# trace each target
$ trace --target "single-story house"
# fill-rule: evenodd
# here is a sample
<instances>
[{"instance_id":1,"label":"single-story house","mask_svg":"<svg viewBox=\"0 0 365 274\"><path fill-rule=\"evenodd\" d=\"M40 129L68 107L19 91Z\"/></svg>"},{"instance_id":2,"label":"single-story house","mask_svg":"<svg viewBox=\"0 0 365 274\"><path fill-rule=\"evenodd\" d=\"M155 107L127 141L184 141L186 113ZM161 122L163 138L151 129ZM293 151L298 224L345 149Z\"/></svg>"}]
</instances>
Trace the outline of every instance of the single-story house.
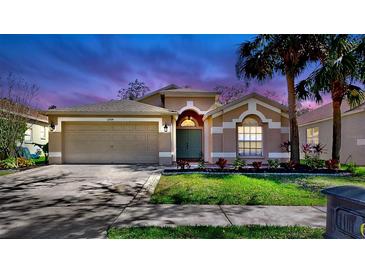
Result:
<instances>
[{"instance_id":1,"label":"single-story house","mask_svg":"<svg viewBox=\"0 0 365 274\"><path fill-rule=\"evenodd\" d=\"M348 103L344 101L341 107L342 116L341 139L341 148L340 159L341 163L354 162L359 165L365 165L365 103L355 108L351 109ZM332 137L333 129L332 108L332 103L329 103L306 113L298 117L299 131L301 144L319 144L325 145L325 152L321 157L326 160L331 158L332 152Z\"/></svg>"},{"instance_id":2,"label":"single-story house","mask_svg":"<svg viewBox=\"0 0 365 274\"><path fill-rule=\"evenodd\" d=\"M280 144L289 139L289 125L287 107L255 93L250 94L223 106L218 103L219 92L213 91L206 91L187 88L179 88L173 84L133 101L127 100L113 100L106 102L82 106L51 110L47 112L52 129L49 135L50 163L154 163L169 165L179 159L197 160L204 156L205 162L214 163L220 156L231 162L238 156L250 162L255 161L266 161L270 158L286 161L289 157L288 153L282 152Z\"/></svg>"}]
</instances>

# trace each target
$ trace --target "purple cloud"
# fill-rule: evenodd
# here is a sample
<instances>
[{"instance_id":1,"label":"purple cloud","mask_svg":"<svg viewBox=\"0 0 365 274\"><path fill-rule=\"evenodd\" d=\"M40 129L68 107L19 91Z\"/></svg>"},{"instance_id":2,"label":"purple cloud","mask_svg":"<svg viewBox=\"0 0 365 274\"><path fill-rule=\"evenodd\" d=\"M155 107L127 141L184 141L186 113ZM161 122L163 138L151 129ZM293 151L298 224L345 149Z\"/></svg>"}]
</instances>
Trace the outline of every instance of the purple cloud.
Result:
<instances>
[{"instance_id":1,"label":"purple cloud","mask_svg":"<svg viewBox=\"0 0 365 274\"><path fill-rule=\"evenodd\" d=\"M255 35L0 35L0 74L12 72L20 75L29 81L37 84L40 88L37 104L43 109L53 104L61 107L98 102L117 98L117 91L136 78L146 83L152 91L168 84L187 85L197 88L212 90L218 85L233 85L239 83L235 75L236 50L239 44L253 37ZM279 76L262 84L255 81L251 81L250 89L260 92L268 90L276 92L285 100L286 96L286 83L283 77Z\"/></svg>"}]
</instances>

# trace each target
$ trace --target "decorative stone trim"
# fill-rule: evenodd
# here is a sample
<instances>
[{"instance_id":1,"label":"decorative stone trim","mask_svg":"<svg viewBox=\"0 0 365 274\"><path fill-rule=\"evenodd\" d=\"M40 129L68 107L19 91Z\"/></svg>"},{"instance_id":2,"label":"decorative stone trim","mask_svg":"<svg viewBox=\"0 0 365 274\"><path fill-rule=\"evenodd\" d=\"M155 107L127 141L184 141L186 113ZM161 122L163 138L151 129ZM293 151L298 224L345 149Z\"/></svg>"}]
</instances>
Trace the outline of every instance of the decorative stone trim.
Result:
<instances>
[{"instance_id":1,"label":"decorative stone trim","mask_svg":"<svg viewBox=\"0 0 365 274\"><path fill-rule=\"evenodd\" d=\"M232 119L232 121L230 122L223 122L223 126L221 127L212 127L212 133L223 133L223 129L232 129L236 128L236 124L242 122L246 116L250 115L254 115L258 116L261 120L262 122L267 123L268 123L268 127L271 129L282 129L281 126L281 122L274 122L270 119L266 118L264 114L259 111L258 111L256 107L258 103L260 104L262 103L257 100L253 99L249 99L249 100L244 102L248 102L248 110L244 112L236 119ZM213 118L218 116L213 116ZM280 109L274 108L278 110Z\"/></svg>"},{"instance_id":2,"label":"decorative stone trim","mask_svg":"<svg viewBox=\"0 0 365 274\"><path fill-rule=\"evenodd\" d=\"M159 157L162 158L172 157L173 155L173 153L171 152L159 152Z\"/></svg>"},{"instance_id":3,"label":"decorative stone trim","mask_svg":"<svg viewBox=\"0 0 365 274\"><path fill-rule=\"evenodd\" d=\"M268 154L268 158L290 158L290 154L286 152L269 152Z\"/></svg>"},{"instance_id":4,"label":"decorative stone trim","mask_svg":"<svg viewBox=\"0 0 365 274\"><path fill-rule=\"evenodd\" d=\"M49 157L52 158L62 157L62 152L49 152Z\"/></svg>"},{"instance_id":5,"label":"decorative stone trim","mask_svg":"<svg viewBox=\"0 0 365 274\"><path fill-rule=\"evenodd\" d=\"M250 107L250 104L254 104L254 105L258 104L266 108L278 113L287 118L288 118L288 116L287 114L282 112L281 109L278 108L261 101L253 98L251 98L246 100L231 106L221 110L221 111L212 115L213 119L214 118L218 117L225 113L235 109L239 107L248 104ZM255 108L256 110L256 105Z\"/></svg>"},{"instance_id":6,"label":"decorative stone trim","mask_svg":"<svg viewBox=\"0 0 365 274\"><path fill-rule=\"evenodd\" d=\"M357 139L357 146L360 146L365 145L365 139Z\"/></svg>"},{"instance_id":7,"label":"decorative stone trim","mask_svg":"<svg viewBox=\"0 0 365 274\"><path fill-rule=\"evenodd\" d=\"M225 158L234 158L238 155L237 154L236 152L212 152L211 155L212 158L222 157Z\"/></svg>"},{"instance_id":8,"label":"decorative stone trim","mask_svg":"<svg viewBox=\"0 0 365 274\"><path fill-rule=\"evenodd\" d=\"M203 115L207 113L207 111L203 111L198 108L199 107L194 106L194 102L192 101L187 101L186 104L186 106L182 107L178 112L180 115L183 111L187 110L191 110L189 109L196 111L199 115Z\"/></svg>"}]
</instances>

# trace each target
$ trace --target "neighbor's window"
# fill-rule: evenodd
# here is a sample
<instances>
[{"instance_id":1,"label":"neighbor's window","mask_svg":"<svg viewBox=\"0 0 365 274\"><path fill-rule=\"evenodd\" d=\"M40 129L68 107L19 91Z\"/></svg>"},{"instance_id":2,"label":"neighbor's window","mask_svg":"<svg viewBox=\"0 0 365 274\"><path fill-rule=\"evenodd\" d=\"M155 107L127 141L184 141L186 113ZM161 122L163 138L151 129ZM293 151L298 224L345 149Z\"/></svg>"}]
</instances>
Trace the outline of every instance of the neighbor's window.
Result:
<instances>
[{"instance_id":1,"label":"neighbor's window","mask_svg":"<svg viewBox=\"0 0 365 274\"><path fill-rule=\"evenodd\" d=\"M32 140L32 128L28 128L25 133L24 137L24 141L29 142L33 141Z\"/></svg>"},{"instance_id":2,"label":"neighbor's window","mask_svg":"<svg viewBox=\"0 0 365 274\"><path fill-rule=\"evenodd\" d=\"M251 118L246 118L241 125L238 126L238 152L239 156L263 156L263 132L262 128L255 119Z\"/></svg>"},{"instance_id":3,"label":"neighbor's window","mask_svg":"<svg viewBox=\"0 0 365 274\"><path fill-rule=\"evenodd\" d=\"M307 128L306 132L307 134L307 144L318 144L319 142L319 129L318 127L314 127L312 128Z\"/></svg>"},{"instance_id":4,"label":"neighbor's window","mask_svg":"<svg viewBox=\"0 0 365 274\"><path fill-rule=\"evenodd\" d=\"M184 120L181 124L181 127L195 127L195 123L194 121L190 119L188 119Z\"/></svg>"},{"instance_id":5,"label":"neighbor's window","mask_svg":"<svg viewBox=\"0 0 365 274\"><path fill-rule=\"evenodd\" d=\"M41 127L40 131L40 135L41 139L44 139L42 140L46 139L46 131L45 127Z\"/></svg>"}]
</instances>

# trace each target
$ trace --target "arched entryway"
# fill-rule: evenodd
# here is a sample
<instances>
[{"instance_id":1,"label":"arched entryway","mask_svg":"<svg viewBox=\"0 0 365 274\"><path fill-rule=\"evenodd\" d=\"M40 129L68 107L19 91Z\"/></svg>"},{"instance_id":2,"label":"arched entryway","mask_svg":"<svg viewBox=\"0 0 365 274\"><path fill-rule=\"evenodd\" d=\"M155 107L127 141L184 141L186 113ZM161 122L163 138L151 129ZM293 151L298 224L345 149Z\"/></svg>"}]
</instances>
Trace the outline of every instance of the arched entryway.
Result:
<instances>
[{"instance_id":1,"label":"arched entryway","mask_svg":"<svg viewBox=\"0 0 365 274\"><path fill-rule=\"evenodd\" d=\"M177 159L192 160L192 161L200 159L202 156L203 147L202 143L203 137L203 128L204 124L201 115L192 110L186 110L180 114L176 124L176 153Z\"/></svg>"}]
</instances>

